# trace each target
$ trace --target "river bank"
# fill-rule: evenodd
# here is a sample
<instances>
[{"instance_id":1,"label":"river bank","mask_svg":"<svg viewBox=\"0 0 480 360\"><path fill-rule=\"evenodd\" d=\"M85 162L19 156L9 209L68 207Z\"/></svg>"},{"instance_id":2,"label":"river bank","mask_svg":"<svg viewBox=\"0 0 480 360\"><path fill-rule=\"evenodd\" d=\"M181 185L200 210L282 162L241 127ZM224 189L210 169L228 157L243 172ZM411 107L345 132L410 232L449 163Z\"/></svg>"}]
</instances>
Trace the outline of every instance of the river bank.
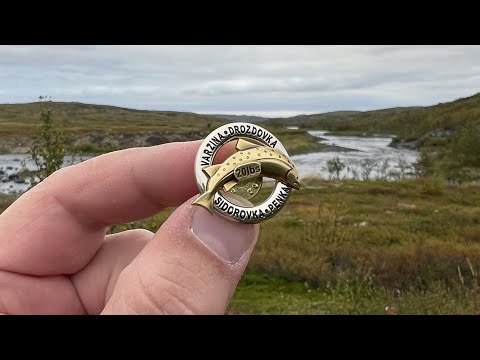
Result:
<instances>
[{"instance_id":1,"label":"river bank","mask_svg":"<svg viewBox=\"0 0 480 360\"><path fill-rule=\"evenodd\" d=\"M393 179L403 178L413 175L414 165L417 160L418 152L414 150L391 147L392 137L380 136L371 137L361 136L333 135L328 131L315 130L308 133L317 138L323 146L323 150L291 156L302 177L315 176L326 178L333 176L345 179L361 179L365 180L374 178ZM329 160L338 159L339 173L334 175L329 167Z\"/></svg>"},{"instance_id":2,"label":"river bank","mask_svg":"<svg viewBox=\"0 0 480 360\"><path fill-rule=\"evenodd\" d=\"M328 170L327 162L335 157L345 164L345 169L340 171L339 176L343 178L368 178L393 176L404 177L411 172L412 163L416 160L417 153L412 150L390 148L391 138L378 136L374 137L336 136L327 131L306 131L295 129L269 129L280 139L289 152L296 164L302 177L317 176L327 178L331 175ZM66 156L64 160L65 166L94 157L102 153L124 148L156 145L172 141L185 141L198 140L202 135L159 133L131 133L127 134L85 134L78 136L73 144L78 152L72 156ZM35 171L36 167L26 152L29 142L25 139L15 141L10 139L11 146L8 150L24 150L23 153L6 154L0 155L0 192L9 193L26 191L30 187L29 179L23 173L23 161L29 171ZM368 161L368 175L364 170L364 161ZM6 138L0 138L0 144L7 144Z\"/></svg>"}]
</instances>

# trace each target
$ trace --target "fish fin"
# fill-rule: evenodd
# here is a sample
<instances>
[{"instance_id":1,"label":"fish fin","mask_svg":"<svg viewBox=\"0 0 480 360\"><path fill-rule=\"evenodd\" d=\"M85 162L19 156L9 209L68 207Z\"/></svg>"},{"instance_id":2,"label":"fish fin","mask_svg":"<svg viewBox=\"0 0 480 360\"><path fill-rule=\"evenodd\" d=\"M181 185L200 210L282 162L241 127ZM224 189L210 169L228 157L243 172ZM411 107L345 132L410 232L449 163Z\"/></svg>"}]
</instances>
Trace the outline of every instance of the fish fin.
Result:
<instances>
[{"instance_id":1,"label":"fish fin","mask_svg":"<svg viewBox=\"0 0 480 360\"><path fill-rule=\"evenodd\" d=\"M240 150L238 151L249 149L251 148L260 146L260 145L240 138L237 142L236 146L236 150Z\"/></svg>"},{"instance_id":2,"label":"fish fin","mask_svg":"<svg viewBox=\"0 0 480 360\"><path fill-rule=\"evenodd\" d=\"M227 192L230 191L238 182L234 180L232 180L224 184L223 188L225 189L223 190Z\"/></svg>"},{"instance_id":3,"label":"fish fin","mask_svg":"<svg viewBox=\"0 0 480 360\"><path fill-rule=\"evenodd\" d=\"M210 178L214 175L221 165L222 164L218 164L216 165L212 165L205 168L203 168L203 170Z\"/></svg>"},{"instance_id":4,"label":"fish fin","mask_svg":"<svg viewBox=\"0 0 480 360\"><path fill-rule=\"evenodd\" d=\"M192 202L192 205L202 206L203 207L211 213L213 214L213 197L211 193L210 192L206 192L198 197L197 199Z\"/></svg>"}]
</instances>

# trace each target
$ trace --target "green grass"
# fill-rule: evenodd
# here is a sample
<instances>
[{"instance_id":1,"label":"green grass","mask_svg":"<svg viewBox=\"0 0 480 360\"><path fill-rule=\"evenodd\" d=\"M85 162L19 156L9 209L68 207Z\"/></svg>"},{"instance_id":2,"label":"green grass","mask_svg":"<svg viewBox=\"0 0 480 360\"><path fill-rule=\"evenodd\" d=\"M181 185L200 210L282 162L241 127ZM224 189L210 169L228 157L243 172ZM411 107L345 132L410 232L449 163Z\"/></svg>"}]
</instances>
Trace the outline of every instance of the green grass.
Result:
<instances>
[{"instance_id":1,"label":"green grass","mask_svg":"<svg viewBox=\"0 0 480 360\"><path fill-rule=\"evenodd\" d=\"M424 290L430 284L440 280L450 284L458 280L457 269L458 265L464 272L468 272L467 256L477 267L480 263L480 185L438 187L434 180L417 180L392 183L382 182L342 182L338 183L315 181L305 183L320 189L306 189L294 193L284 209L279 215L262 225L262 234L250 263L252 269L294 280L308 281L316 285L338 280L341 276L356 282L363 278L368 270L372 272L372 280L375 285L404 289L415 286Z\"/></svg>"},{"instance_id":2,"label":"green grass","mask_svg":"<svg viewBox=\"0 0 480 360\"><path fill-rule=\"evenodd\" d=\"M479 293L472 290L465 289L460 286L448 287L440 283L433 284L429 290L424 291L413 289L405 291L390 290L386 288L353 285L347 282L323 288L314 288L306 282L292 281L262 273L249 271L244 275L230 304L227 314L280 314L284 315L325 314L373 314L377 315L392 314L479 314L480 308L480 298Z\"/></svg>"}]
</instances>

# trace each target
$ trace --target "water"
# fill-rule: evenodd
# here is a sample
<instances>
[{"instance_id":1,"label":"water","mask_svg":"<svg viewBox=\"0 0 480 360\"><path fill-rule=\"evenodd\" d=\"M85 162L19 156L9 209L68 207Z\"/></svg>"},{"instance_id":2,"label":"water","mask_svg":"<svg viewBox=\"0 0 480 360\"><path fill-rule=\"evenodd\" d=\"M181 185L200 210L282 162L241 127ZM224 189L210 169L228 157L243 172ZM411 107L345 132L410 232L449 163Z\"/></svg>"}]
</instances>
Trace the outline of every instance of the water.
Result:
<instances>
[{"instance_id":1,"label":"water","mask_svg":"<svg viewBox=\"0 0 480 360\"><path fill-rule=\"evenodd\" d=\"M336 155L346 166L340 173L340 178L350 179L355 178L362 179L362 171L364 177L368 166L362 166L366 161L371 163L372 170L367 178L383 178L392 179L404 176L409 178L413 173L413 165L417 160L418 152L413 150L401 149L396 149L388 146L393 137L366 137L326 135L328 131L310 131L309 133L317 137L325 139L320 143L356 150L358 151L344 151L336 150L298 155L292 156L301 177L312 176L318 176L328 179L331 175L327 169L327 161L333 159Z\"/></svg>"},{"instance_id":2,"label":"water","mask_svg":"<svg viewBox=\"0 0 480 360\"><path fill-rule=\"evenodd\" d=\"M345 164L345 168L340 172L340 178L362 178L362 171L365 177L365 165L362 169L362 162L369 161L373 164L369 178L384 178L393 179L402 174L408 177L413 171L412 165L417 159L418 153L412 150L396 149L388 146L391 141L392 137L363 137L326 135L327 131L309 131L313 135L323 139L322 143L355 150L353 151L335 150L292 156L301 177L312 176L320 176L327 179L332 176L327 169L327 161L333 159L336 155ZM24 183L17 183L13 181L7 181L9 175L15 174L22 170L22 161L29 170L36 170L35 164L27 154L9 154L0 156L0 193L7 193L22 192L28 190L30 184L28 180ZM75 164L90 158L90 156L77 157L65 156L64 161L64 166Z\"/></svg>"},{"instance_id":3,"label":"water","mask_svg":"<svg viewBox=\"0 0 480 360\"><path fill-rule=\"evenodd\" d=\"M25 183L17 183L14 181L8 181L8 177L11 175L16 174L24 168L23 166L30 170L37 170L36 165L29 155L25 154L8 154L6 155L0 155L0 193L4 193L6 194L26 191L30 186L30 181L25 178ZM87 156L75 156L72 160L72 156L64 156L64 163L63 167L78 163L91 157Z\"/></svg>"}]
</instances>

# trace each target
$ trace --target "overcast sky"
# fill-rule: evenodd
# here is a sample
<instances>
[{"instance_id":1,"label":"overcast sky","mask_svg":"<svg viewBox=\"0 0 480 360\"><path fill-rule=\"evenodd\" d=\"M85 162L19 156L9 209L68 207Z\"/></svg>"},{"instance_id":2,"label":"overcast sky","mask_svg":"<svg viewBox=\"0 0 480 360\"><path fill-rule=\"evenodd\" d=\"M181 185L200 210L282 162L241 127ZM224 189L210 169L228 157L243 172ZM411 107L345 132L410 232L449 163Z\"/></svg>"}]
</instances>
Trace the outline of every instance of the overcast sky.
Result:
<instances>
[{"instance_id":1,"label":"overcast sky","mask_svg":"<svg viewBox=\"0 0 480 360\"><path fill-rule=\"evenodd\" d=\"M249 114L264 116L289 116L304 113L315 113L339 110L365 110L399 106L430 105L480 93L480 46L212 46L4 46L0 47L0 103L16 103L36 101L41 94L51 95L54 101L70 101L113 105L141 109L188 111L200 113Z\"/></svg>"}]
</instances>

